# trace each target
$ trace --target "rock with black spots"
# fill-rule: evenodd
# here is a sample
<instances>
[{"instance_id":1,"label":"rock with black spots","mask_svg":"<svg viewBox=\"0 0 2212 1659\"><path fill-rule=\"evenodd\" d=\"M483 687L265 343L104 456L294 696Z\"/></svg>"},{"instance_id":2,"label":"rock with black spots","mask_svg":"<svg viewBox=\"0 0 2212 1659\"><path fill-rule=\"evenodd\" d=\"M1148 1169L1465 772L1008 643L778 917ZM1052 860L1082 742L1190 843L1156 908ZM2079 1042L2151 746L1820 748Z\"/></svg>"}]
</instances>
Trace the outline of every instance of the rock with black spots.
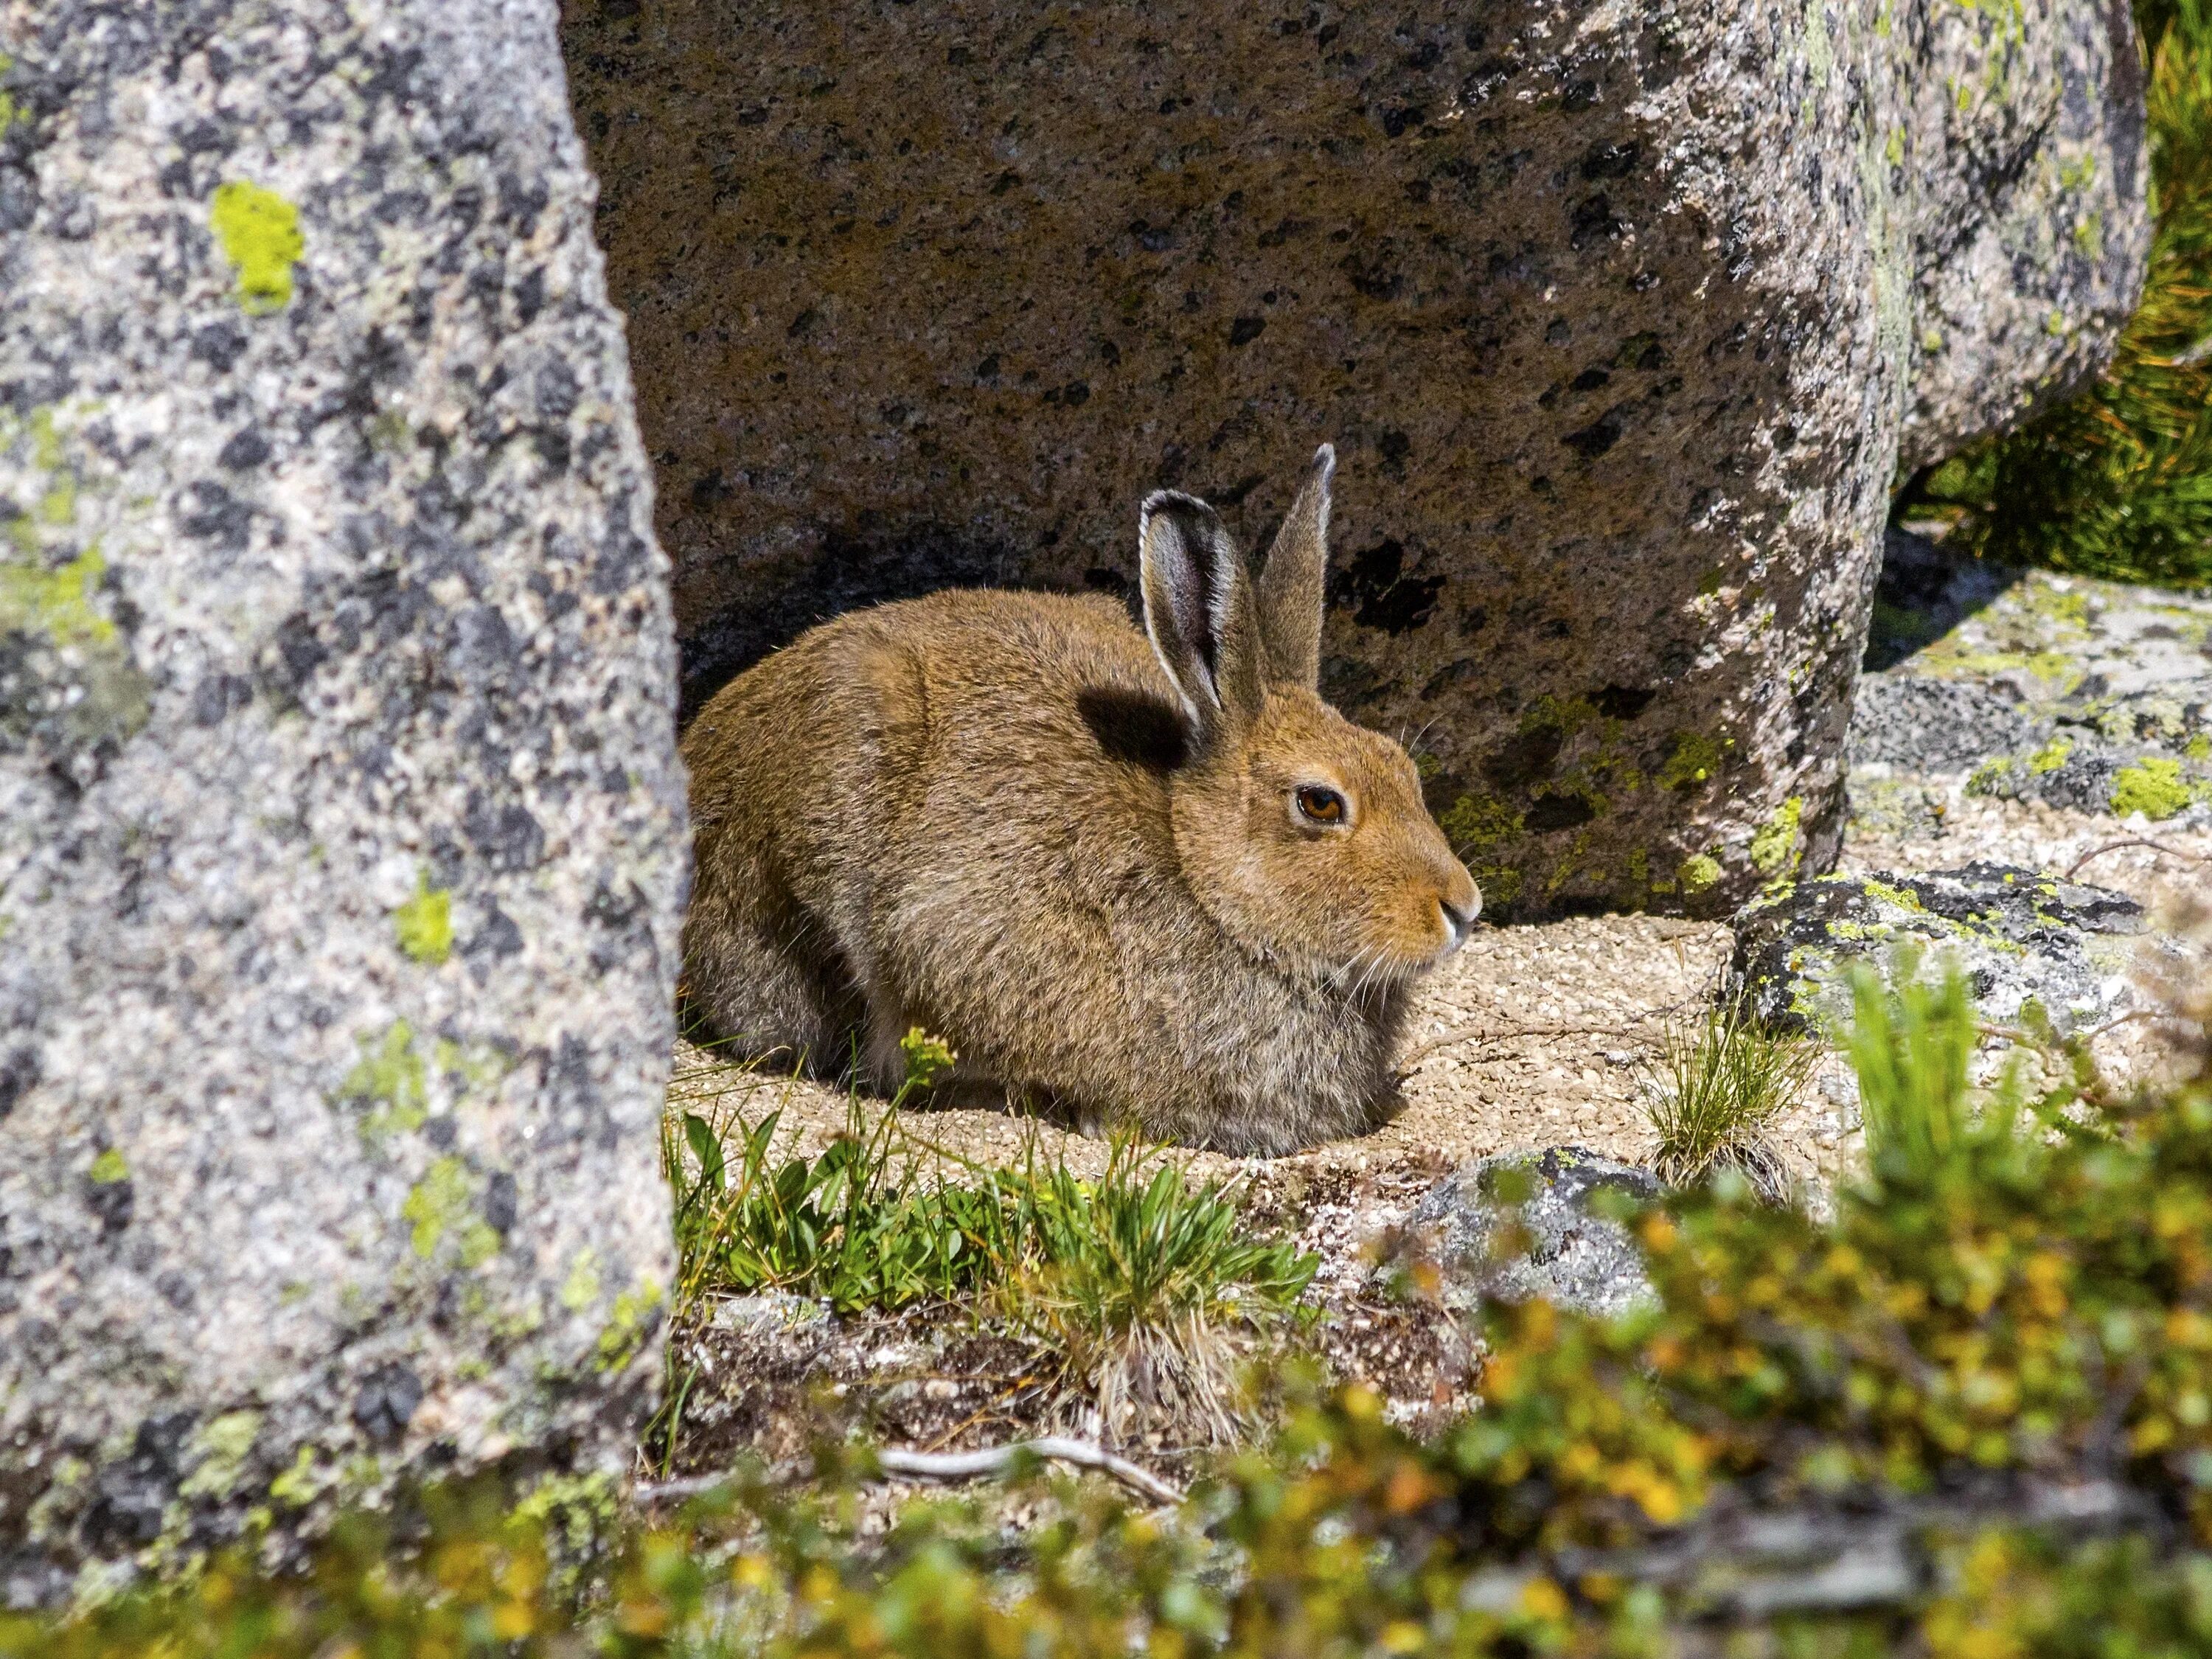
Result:
<instances>
[{"instance_id":1,"label":"rock with black spots","mask_svg":"<svg viewBox=\"0 0 2212 1659\"><path fill-rule=\"evenodd\" d=\"M619 1474L660 1376L657 1333L673 1262L656 1133L670 1047L686 812L674 741L675 649L625 352L592 235L592 183L568 112L551 7L505 0L221 1L119 7L84 0L0 0L0 1595L16 1604L95 1589L141 1566L185 1567L259 1516L281 1546L343 1501L370 1501L428 1469Z\"/></svg>"},{"instance_id":2,"label":"rock with black spots","mask_svg":"<svg viewBox=\"0 0 2212 1659\"><path fill-rule=\"evenodd\" d=\"M1771 879L1826 869L1843 830L1844 736L1892 481L2094 374L2133 306L2148 246L2141 58L2126 8L2110 0L1900 0L1881 11L1779 0L1535 0L1288 9L1208 0L1053 13L994 0L855 7L819 0L647 8L586 0L562 9L578 111L604 185L599 226L634 349L691 702L826 613L945 585L1018 583L1129 593L1139 499L1165 484L1212 498L1249 544L1263 543L1318 441L1340 452L1322 689L1353 718L1414 738L1432 805L1501 918L1643 905L1722 916Z\"/></svg>"},{"instance_id":3,"label":"rock with black spots","mask_svg":"<svg viewBox=\"0 0 2212 1659\"><path fill-rule=\"evenodd\" d=\"M1748 908L1737 920L1735 971L1752 1013L1771 1026L1833 1034L1848 1028L1852 1011L1852 971L1861 966L1893 975L1905 953L1918 977L1936 977L1954 966L1966 975L1981 1018L2002 1025L2019 1021L2027 1001L2039 1003L2060 1033L2096 1025L2136 1004L2130 971L2147 924L2142 905L2122 893L2009 866L1980 861L1960 869L1923 874L1838 875L1807 881Z\"/></svg>"},{"instance_id":4,"label":"rock with black spots","mask_svg":"<svg viewBox=\"0 0 2212 1659\"><path fill-rule=\"evenodd\" d=\"M1657 1200L1661 1186L1650 1172L1575 1146L1561 1146L1531 1154L1505 1154L1468 1164L1443 1178L1420 1200L1406 1224L1407 1231L1423 1241L1441 1271L1441 1298L1453 1311L1471 1315L1486 1297L1513 1303L1540 1298L1559 1307L1610 1316L1650 1301L1653 1294L1643 1258L1620 1218Z\"/></svg>"}]
</instances>

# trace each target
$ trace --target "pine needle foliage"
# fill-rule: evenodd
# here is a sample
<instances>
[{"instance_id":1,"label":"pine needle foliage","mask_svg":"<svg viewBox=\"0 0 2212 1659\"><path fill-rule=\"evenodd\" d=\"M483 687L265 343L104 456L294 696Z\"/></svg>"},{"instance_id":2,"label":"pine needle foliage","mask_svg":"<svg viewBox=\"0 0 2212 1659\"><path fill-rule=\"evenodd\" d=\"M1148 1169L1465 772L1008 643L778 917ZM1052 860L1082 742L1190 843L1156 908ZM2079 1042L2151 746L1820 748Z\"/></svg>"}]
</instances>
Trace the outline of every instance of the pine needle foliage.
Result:
<instances>
[{"instance_id":1,"label":"pine needle foliage","mask_svg":"<svg viewBox=\"0 0 2212 1659\"><path fill-rule=\"evenodd\" d=\"M2143 298L2108 368L2084 393L1932 469L1901 494L1897 516L1951 521L1949 544L2004 563L2044 566L2118 580L2197 587L2212 584L2212 0L2138 0L2137 24L2152 49L2148 93L2154 236Z\"/></svg>"}]
</instances>

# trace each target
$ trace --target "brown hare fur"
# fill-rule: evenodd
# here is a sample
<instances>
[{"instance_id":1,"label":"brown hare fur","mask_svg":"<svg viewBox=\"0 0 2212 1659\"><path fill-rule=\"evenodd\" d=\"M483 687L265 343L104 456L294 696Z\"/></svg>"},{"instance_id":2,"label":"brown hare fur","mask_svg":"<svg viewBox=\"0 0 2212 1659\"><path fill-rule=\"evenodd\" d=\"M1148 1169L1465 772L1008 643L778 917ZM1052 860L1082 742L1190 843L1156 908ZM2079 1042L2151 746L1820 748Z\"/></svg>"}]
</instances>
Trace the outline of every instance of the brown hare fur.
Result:
<instances>
[{"instance_id":1,"label":"brown hare fur","mask_svg":"<svg viewBox=\"0 0 2212 1659\"><path fill-rule=\"evenodd\" d=\"M1169 491L1145 501L1139 530L1146 639L1109 598L956 590L848 614L816 628L724 687L685 733L698 872L684 943L691 1009L740 1054L781 1054L834 1072L857 1041L864 1073L887 1091L904 1075L900 1036L918 1024L957 1051L954 1081L1047 1102L1085 1124L1133 1122L1151 1138L1269 1156L1371 1128L1395 1108L1392 1054L1415 977L1462 943L1479 909L1479 891L1425 808L1415 769L1400 745L1346 720L1316 695L1332 450L1323 447L1256 579L1210 507Z\"/></svg>"}]
</instances>

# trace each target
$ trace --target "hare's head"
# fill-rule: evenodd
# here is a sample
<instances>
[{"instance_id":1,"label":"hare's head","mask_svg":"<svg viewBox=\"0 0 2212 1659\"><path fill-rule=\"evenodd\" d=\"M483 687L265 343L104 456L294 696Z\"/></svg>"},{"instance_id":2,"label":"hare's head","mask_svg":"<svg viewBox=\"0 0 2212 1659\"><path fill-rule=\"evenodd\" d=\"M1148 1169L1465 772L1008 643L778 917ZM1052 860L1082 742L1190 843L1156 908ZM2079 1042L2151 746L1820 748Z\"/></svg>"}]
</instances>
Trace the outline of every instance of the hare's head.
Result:
<instances>
[{"instance_id":1,"label":"hare's head","mask_svg":"<svg viewBox=\"0 0 2212 1659\"><path fill-rule=\"evenodd\" d=\"M1400 744L1346 720L1317 695L1332 448L1318 452L1256 580L1212 508L1192 496L1163 490L1146 499L1140 520L1141 577L1146 628L1189 726L1188 758L1172 781L1175 837L1185 873L1200 903L1247 949L1328 976L1400 983L1450 953L1464 940L1480 908L1478 889L1426 810L1414 765Z\"/></svg>"}]
</instances>

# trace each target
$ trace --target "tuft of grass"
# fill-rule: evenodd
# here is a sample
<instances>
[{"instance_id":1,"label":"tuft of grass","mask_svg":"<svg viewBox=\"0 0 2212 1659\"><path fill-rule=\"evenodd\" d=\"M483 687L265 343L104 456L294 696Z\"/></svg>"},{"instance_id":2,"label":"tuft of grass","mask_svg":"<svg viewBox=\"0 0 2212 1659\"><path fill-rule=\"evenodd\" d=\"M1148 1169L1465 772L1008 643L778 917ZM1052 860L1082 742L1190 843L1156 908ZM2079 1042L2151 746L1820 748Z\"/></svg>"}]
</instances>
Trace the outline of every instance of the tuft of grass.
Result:
<instances>
[{"instance_id":1,"label":"tuft of grass","mask_svg":"<svg viewBox=\"0 0 2212 1659\"><path fill-rule=\"evenodd\" d=\"M1969 1105L1969 1067L1978 1036L1966 981L1954 969L1936 986L1911 978L1909 961L1897 977L1903 982L1892 989L1873 969L1861 964L1852 974L1854 1018L1848 1044L1859 1084L1868 1156L1877 1181L1885 1171L1929 1181L1954 1164L1975 1140L1978 1127Z\"/></svg>"},{"instance_id":2,"label":"tuft of grass","mask_svg":"<svg viewBox=\"0 0 2212 1659\"><path fill-rule=\"evenodd\" d=\"M1024 1194L1026 1260L1007 1282L1000 1301L1001 1316L1060 1357L1062 1384L1087 1401L1092 1431L1120 1441L1138 1421L1150 1418L1202 1430L1217 1443L1230 1441L1246 1423L1236 1373L1252 1334L1291 1317L1319 1264L1285 1241L1252 1237L1242 1229L1236 1203L1217 1185L1189 1186L1180 1166L1163 1163L1146 1179L1136 1143L1119 1139L1099 1181L1082 1183L1060 1165Z\"/></svg>"},{"instance_id":3,"label":"tuft of grass","mask_svg":"<svg viewBox=\"0 0 2212 1659\"><path fill-rule=\"evenodd\" d=\"M777 1290L822 1298L842 1315L932 1303L957 1305L978 1321L1029 1340L1054 1356L1060 1386L1097 1431L1116 1439L1141 1419L1225 1441L1243 1420L1235 1363L1267 1329L1290 1317L1319 1264L1285 1242L1251 1237L1233 1193L1218 1182L1191 1183L1179 1164L1157 1160L1132 1139L1116 1139L1097 1180L1081 1181L1061 1163L1041 1170L1033 1153L1015 1169L984 1169L909 1139L898 1108L953 1059L942 1044L916 1030L908 1037L908 1079L872 1125L854 1096L845 1133L817 1157L774 1158L780 1114L715 1126L696 1112L671 1116L664 1126L664 1161L675 1191L680 1307L714 1295Z\"/></svg>"},{"instance_id":4,"label":"tuft of grass","mask_svg":"<svg viewBox=\"0 0 2212 1659\"><path fill-rule=\"evenodd\" d=\"M1657 1060L1646 1072L1651 1087L1648 1116L1661 1141L1654 1171L1671 1186L1693 1186L1727 1169L1735 1170L1765 1201L1780 1202L1787 1197L1790 1181L1785 1165L1766 1135L1767 1127L1807 1085L1818 1056L1816 1045L1801 1036L1772 1032L1759 1024L1738 998L1717 1004L1697 1023L1669 1028Z\"/></svg>"},{"instance_id":5,"label":"tuft of grass","mask_svg":"<svg viewBox=\"0 0 2212 1659\"><path fill-rule=\"evenodd\" d=\"M841 1313L957 1298L1001 1279L1017 1221L1017 1197L994 1171L971 1185L926 1178L905 1143L898 1109L953 1061L949 1048L916 1030L905 1039L908 1073L890 1105L871 1126L856 1094L849 1098L847 1129L817 1157L772 1158L780 1111L754 1123L734 1118L718 1126L693 1111L663 1120L663 1163L672 1185L679 1263L679 1306L715 1291L781 1291L821 1297Z\"/></svg>"},{"instance_id":6,"label":"tuft of grass","mask_svg":"<svg viewBox=\"0 0 2212 1659\"><path fill-rule=\"evenodd\" d=\"M2143 298L2105 373L2081 395L1946 461L1909 484L1897 504L1900 517L1948 520L1949 544L2004 562L2039 565L2121 580L2198 587L2212 582L2212 0L2137 0L2142 37L2153 48L2148 95L2155 229Z\"/></svg>"},{"instance_id":7,"label":"tuft of grass","mask_svg":"<svg viewBox=\"0 0 2212 1659\"><path fill-rule=\"evenodd\" d=\"M1846 1041L1859 1084L1872 1192L1934 1190L2000 1180L2032 1185L2054 1141L2098 1138L2103 1131L2069 1113L2079 1103L2112 1103L2085 1041L2059 1036L2039 1004L2022 1010L2022 1029L1984 1028L1976 1017L1967 978L1953 964L1936 983L1916 976L1917 957L1904 951L1889 981L1863 963L1851 975L1855 1018ZM1980 1038L1993 1030L2020 1044L1993 1087L1977 1090L1971 1082L1971 1062ZM2041 1096L2032 1096L2022 1085L2031 1054L2050 1086Z\"/></svg>"}]
</instances>

